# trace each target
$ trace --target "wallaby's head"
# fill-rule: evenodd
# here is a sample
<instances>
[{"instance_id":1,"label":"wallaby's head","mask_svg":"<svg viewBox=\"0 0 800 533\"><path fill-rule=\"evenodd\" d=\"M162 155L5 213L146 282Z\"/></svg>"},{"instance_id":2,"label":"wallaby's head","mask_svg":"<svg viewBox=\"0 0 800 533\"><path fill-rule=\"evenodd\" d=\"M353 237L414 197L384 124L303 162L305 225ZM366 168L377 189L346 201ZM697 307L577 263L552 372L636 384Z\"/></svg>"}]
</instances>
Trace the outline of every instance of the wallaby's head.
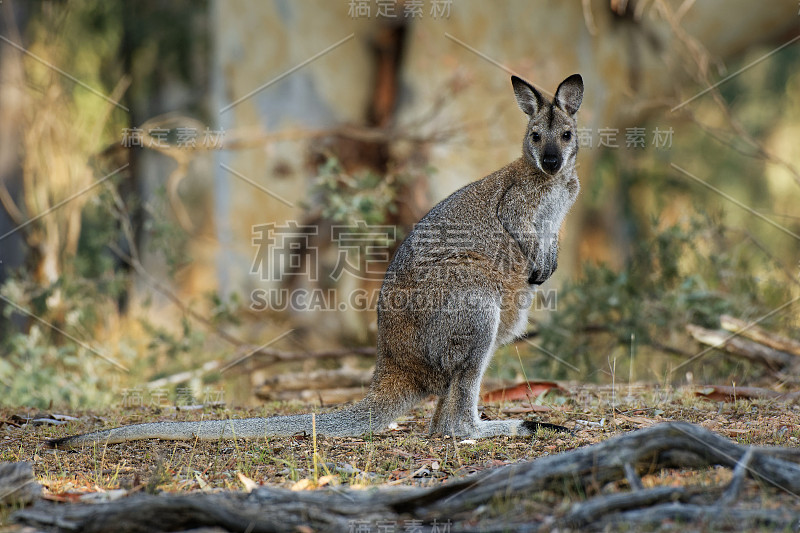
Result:
<instances>
[{"instance_id":1,"label":"wallaby's head","mask_svg":"<svg viewBox=\"0 0 800 533\"><path fill-rule=\"evenodd\" d=\"M523 144L523 152L527 160L536 167L551 175L558 173L567 164L574 163L578 148L576 129L576 114L581 104L583 95L583 82L580 75L574 74L563 81L556 91L553 102L549 102L529 83L513 75L511 79L518 105L529 118L526 134Z\"/></svg>"}]
</instances>

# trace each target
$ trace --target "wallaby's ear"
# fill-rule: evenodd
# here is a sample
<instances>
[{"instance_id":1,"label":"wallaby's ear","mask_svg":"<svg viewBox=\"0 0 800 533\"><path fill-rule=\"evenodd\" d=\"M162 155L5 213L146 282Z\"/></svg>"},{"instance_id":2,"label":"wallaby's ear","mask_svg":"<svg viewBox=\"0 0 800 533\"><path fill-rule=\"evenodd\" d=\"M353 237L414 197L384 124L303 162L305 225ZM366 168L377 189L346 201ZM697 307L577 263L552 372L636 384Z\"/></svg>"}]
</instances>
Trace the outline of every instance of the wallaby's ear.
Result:
<instances>
[{"instance_id":1,"label":"wallaby's ear","mask_svg":"<svg viewBox=\"0 0 800 533\"><path fill-rule=\"evenodd\" d=\"M582 78L579 74L574 74L564 80L559 86L555 94L555 103L562 109L571 115L576 114L582 102L583 92L584 88Z\"/></svg>"},{"instance_id":2,"label":"wallaby's ear","mask_svg":"<svg viewBox=\"0 0 800 533\"><path fill-rule=\"evenodd\" d=\"M540 94L532 85L520 78L512 75L511 79L517 102L521 110L529 116L533 116L543 104L544 100Z\"/></svg>"}]
</instances>

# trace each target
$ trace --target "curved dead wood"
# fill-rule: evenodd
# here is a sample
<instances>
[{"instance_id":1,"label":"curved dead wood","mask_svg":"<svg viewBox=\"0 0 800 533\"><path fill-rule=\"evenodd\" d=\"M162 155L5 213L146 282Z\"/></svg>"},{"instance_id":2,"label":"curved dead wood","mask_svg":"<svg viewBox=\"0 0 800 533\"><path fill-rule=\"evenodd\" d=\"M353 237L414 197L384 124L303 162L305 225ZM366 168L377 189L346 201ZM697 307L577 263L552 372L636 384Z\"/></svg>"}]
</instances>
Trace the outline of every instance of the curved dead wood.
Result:
<instances>
[{"instance_id":1,"label":"curved dead wood","mask_svg":"<svg viewBox=\"0 0 800 533\"><path fill-rule=\"evenodd\" d=\"M653 531L667 523L673 523L672 531L678 528L675 522L693 525L692 530L709 531L788 531L796 529L800 514L784 509L738 509L724 508L717 505L698 505L674 503L666 503L650 507L611 515L583 530L586 531L612 531L622 528L629 531Z\"/></svg>"},{"instance_id":2,"label":"curved dead wood","mask_svg":"<svg viewBox=\"0 0 800 533\"><path fill-rule=\"evenodd\" d=\"M26 505L36 500L39 496L41 492L41 486L35 479L31 463L25 462L17 463L4 463L0 464L0 506L7 505Z\"/></svg>"},{"instance_id":3,"label":"curved dead wood","mask_svg":"<svg viewBox=\"0 0 800 533\"><path fill-rule=\"evenodd\" d=\"M771 332L740 319L727 315L721 315L720 320L721 328L736 333L775 350L788 353L800 357L800 342L776 333Z\"/></svg>"},{"instance_id":4,"label":"curved dead wood","mask_svg":"<svg viewBox=\"0 0 800 533\"><path fill-rule=\"evenodd\" d=\"M724 351L731 354L751 361L772 370L791 368L796 362L796 357L790 354L741 337L723 330L712 330L690 323L686 328L687 332L699 342Z\"/></svg>"},{"instance_id":5,"label":"curved dead wood","mask_svg":"<svg viewBox=\"0 0 800 533\"><path fill-rule=\"evenodd\" d=\"M651 489L642 490L632 493L619 493L601 497L597 497L574 505L570 511L561 521L564 525L574 528L582 528L612 513L647 507L666 502L686 501L690 494L688 490L682 487L656 487Z\"/></svg>"}]
</instances>

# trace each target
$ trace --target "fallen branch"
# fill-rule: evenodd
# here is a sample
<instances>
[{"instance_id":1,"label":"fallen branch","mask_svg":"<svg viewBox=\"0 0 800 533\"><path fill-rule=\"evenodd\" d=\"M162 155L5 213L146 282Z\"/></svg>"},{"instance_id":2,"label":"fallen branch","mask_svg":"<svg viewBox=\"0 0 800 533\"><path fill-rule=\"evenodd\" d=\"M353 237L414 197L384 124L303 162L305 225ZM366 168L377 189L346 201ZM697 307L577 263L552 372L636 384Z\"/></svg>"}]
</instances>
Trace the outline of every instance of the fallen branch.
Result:
<instances>
[{"instance_id":1,"label":"fallen branch","mask_svg":"<svg viewBox=\"0 0 800 533\"><path fill-rule=\"evenodd\" d=\"M686 501L691 493L682 487L656 487L651 489L643 489L633 493L620 493L594 498L586 502L573 505L570 511L561 521L567 526L574 528L584 528L590 524L612 513L651 506L660 503L680 501Z\"/></svg>"},{"instance_id":2,"label":"fallen branch","mask_svg":"<svg viewBox=\"0 0 800 533\"><path fill-rule=\"evenodd\" d=\"M296 372L275 374L265 377L265 372L259 371L251 374L253 382L257 384L255 395L260 399L271 401L299 400L307 402L314 402L319 401L326 405L342 403L363 398L372 378L373 370L369 369L364 370L345 366L341 368L308 372Z\"/></svg>"},{"instance_id":3,"label":"fallen branch","mask_svg":"<svg viewBox=\"0 0 800 533\"><path fill-rule=\"evenodd\" d=\"M339 489L297 492L262 486L247 494L230 492L175 495L154 495L138 494L122 500L101 504L60 505L41 500L33 508L17 511L12 517L16 522L58 531L123 532L221 527L229 531L284 532L303 530L351 530L356 520L374 524L380 521L392 521L401 528L406 521L429 524L446 517L456 522L475 524L476 510L498 499L519 498L545 491L583 493L591 499L574 504L565 514L547 517L547 527L599 529L609 524L659 524L665 520L710 521L727 524L731 520L757 524L789 524L799 513L769 509L730 509L694 500L724 493L720 488L694 487L659 487L596 497L607 483L632 477L631 472L647 473L666 468L692 468L719 465L736 470L734 482L724 494L725 503L738 496L745 476L794 495L800 488L800 448L744 447L704 428L683 422L671 422L627 433L595 445L523 463L494 469L431 489L407 488L383 488L371 491ZM534 530L546 523L535 524L526 516L525 529ZM760 496L758 501L770 501Z\"/></svg>"},{"instance_id":4,"label":"fallen branch","mask_svg":"<svg viewBox=\"0 0 800 533\"><path fill-rule=\"evenodd\" d=\"M373 371L369 369L364 370L347 367L343 368L305 372L282 373L262 380L260 385L259 392L266 393L281 391L294 391L312 389L324 389L340 387L351 387L366 386L370 383Z\"/></svg>"},{"instance_id":5,"label":"fallen branch","mask_svg":"<svg viewBox=\"0 0 800 533\"><path fill-rule=\"evenodd\" d=\"M201 365L200 367L193 370L185 371L151 381L146 384L149 389L159 389L168 386L188 382L193 379L197 379L212 371L216 370L222 366L220 361L210 361Z\"/></svg>"},{"instance_id":6,"label":"fallen branch","mask_svg":"<svg viewBox=\"0 0 800 533\"><path fill-rule=\"evenodd\" d=\"M723 350L733 355L739 356L761 365L765 366L772 370L778 370L790 367L798 360L792 355L741 337L723 330L710 330L690 323L686 328L689 334L698 341L714 348Z\"/></svg>"},{"instance_id":7,"label":"fallen branch","mask_svg":"<svg viewBox=\"0 0 800 533\"><path fill-rule=\"evenodd\" d=\"M795 392L783 393L764 388L754 387L741 387L721 385L707 387L695 392L695 396L702 397L711 400L733 402L739 399L762 399L788 402L797 400L800 396L800 392Z\"/></svg>"},{"instance_id":8,"label":"fallen branch","mask_svg":"<svg viewBox=\"0 0 800 533\"><path fill-rule=\"evenodd\" d=\"M26 505L38 499L41 491L41 487L34 477L31 463L23 462L18 463L6 463L0 464L0 506L7 505Z\"/></svg>"},{"instance_id":9,"label":"fallen branch","mask_svg":"<svg viewBox=\"0 0 800 533\"><path fill-rule=\"evenodd\" d=\"M726 330L736 333L775 350L788 353L800 357L800 342L784 336L767 331L757 326L752 325L747 322L728 315L722 315L720 318L721 327Z\"/></svg>"},{"instance_id":10,"label":"fallen branch","mask_svg":"<svg viewBox=\"0 0 800 533\"><path fill-rule=\"evenodd\" d=\"M266 366L277 362L298 361L312 359L320 359L339 358L350 355L374 356L377 350L373 347L355 347L313 352L290 352L269 348L257 347L245 344L239 347L236 355L223 365L223 369L234 368L247 360L248 364L243 367L249 372L256 368Z\"/></svg>"},{"instance_id":11,"label":"fallen branch","mask_svg":"<svg viewBox=\"0 0 800 533\"><path fill-rule=\"evenodd\" d=\"M797 513L789 510L775 509L737 509L723 508L717 505L687 505L675 503L668 503L611 515L599 522L594 524L587 530L618 530L621 526L630 531L655 530L667 522L692 523L699 531L760 531L764 530L775 531L788 530L796 526L799 517Z\"/></svg>"},{"instance_id":12,"label":"fallen branch","mask_svg":"<svg viewBox=\"0 0 800 533\"><path fill-rule=\"evenodd\" d=\"M366 385L356 387L342 387L323 389L318 390L314 389L288 391L278 390L269 393L265 393L257 388L254 395L259 399L267 401L271 401L288 402L295 401L307 404L318 404L321 406L332 406L360 400L364 398L367 389Z\"/></svg>"}]
</instances>

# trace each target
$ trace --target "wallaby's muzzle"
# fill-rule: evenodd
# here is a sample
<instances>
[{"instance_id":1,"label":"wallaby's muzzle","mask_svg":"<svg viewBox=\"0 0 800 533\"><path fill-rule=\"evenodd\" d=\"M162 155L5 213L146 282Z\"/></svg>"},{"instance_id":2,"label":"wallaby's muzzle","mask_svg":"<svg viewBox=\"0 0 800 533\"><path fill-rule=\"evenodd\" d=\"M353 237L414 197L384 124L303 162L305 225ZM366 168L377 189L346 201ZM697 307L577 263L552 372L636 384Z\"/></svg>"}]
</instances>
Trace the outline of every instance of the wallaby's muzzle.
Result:
<instances>
[{"instance_id":1,"label":"wallaby's muzzle","mask_svg":"<svg viewBox=\"0 0 800 533\"><path fill-rule=\"evenodd\" d=\"M549 150L546 148L542 157L541 162L542 169L546 171L547 173L552 175L558 172L561 167L562 161L559 153L555 150Z\"/></svg>"}]
</instances>

